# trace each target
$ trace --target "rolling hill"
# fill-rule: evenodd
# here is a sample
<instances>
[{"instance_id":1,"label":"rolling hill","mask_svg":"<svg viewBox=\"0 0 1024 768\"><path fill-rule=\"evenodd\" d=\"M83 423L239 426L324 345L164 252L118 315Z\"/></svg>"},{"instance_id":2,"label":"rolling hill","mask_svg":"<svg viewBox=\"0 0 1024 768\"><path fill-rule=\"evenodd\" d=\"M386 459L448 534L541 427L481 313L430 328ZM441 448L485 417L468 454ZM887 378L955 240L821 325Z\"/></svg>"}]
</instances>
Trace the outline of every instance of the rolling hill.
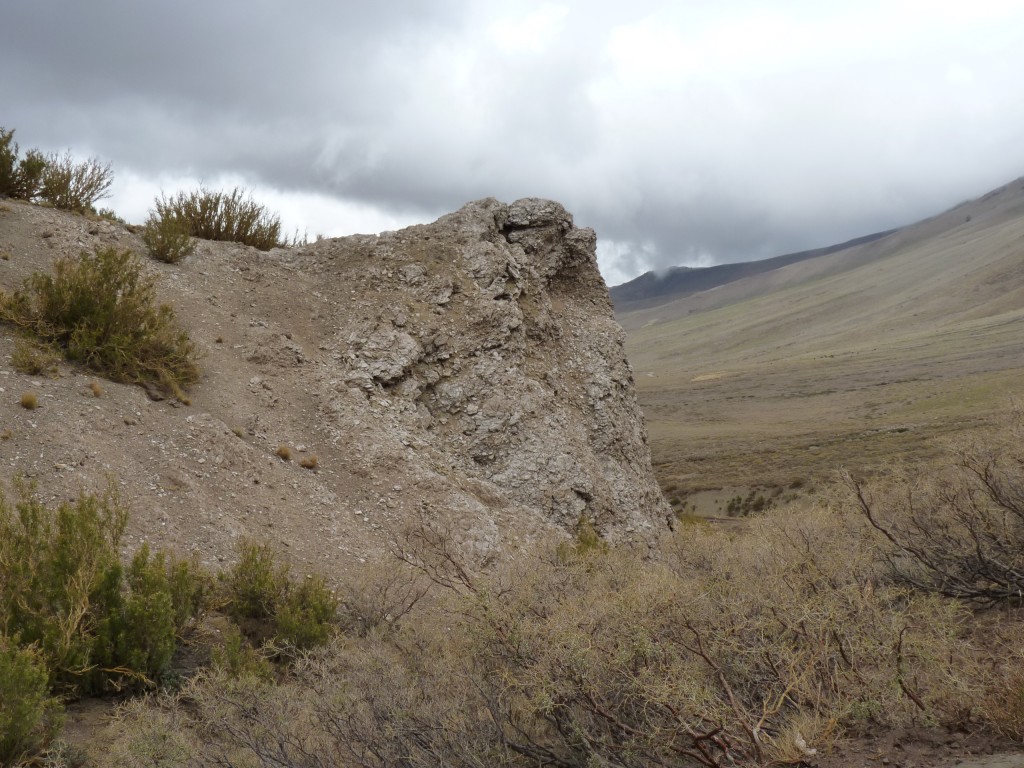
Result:
<instances>
[{"instance_id":1,"label":"rolling hill","mask_svg":"<svg viewBox=\"0 0 1024 768\"><path fill-rule=\"evenodd\" d=\"M1009 395L1020 394L1024 359L1024 178L939 215L861 244L835 249L653 306L620 304L616 316L628 332L627 350L635 370L652 441L652 452L662 485L682 503L698 490L779 486L820 476L838 467L879 468L899 456L931 455L935 438L984 422Z\"/></svg>"}]
</instances>

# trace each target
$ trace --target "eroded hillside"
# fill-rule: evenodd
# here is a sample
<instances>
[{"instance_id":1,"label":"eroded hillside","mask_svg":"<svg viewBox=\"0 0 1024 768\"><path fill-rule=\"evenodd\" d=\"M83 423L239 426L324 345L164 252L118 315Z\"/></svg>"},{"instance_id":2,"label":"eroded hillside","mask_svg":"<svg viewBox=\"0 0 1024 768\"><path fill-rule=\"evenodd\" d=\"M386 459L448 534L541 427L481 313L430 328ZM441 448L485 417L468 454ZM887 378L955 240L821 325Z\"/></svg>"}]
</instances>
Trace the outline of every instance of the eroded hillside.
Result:
<instances>
[{"instance_id":1,"label":"eroded hillside","mask_svg":"<svg viewBox=\"0 0 1024 768\"><path fill-rule=\"evenodd\" d=\"M10 365L17 335L7 326L0 337L0 433L0 481L22 475L34 479L44 497L60 497L116 481L133 508L128 545L144 540L197 554L208 564L230 556L236 539L248 536L278 542L295 562L338 574L385 551L390 533L421 513L445 521L481 562L543 538L568 536L584 518L611 541L653 541L665 527L669 511L651 475L646 437L623 344L594 256L595 238L556 203L526 199L508 206L488 198L434 222L379 236L356 236L263 253L241 245L200 241L194 254L176 266L147 262L162 300L170 302L202 352L202 380L190 393L191 406L151 398L142 388L103 381L100 398L89 387L97 377L63 363L56 378L23 375ZM33 271L48 270L56 257L108 245L144 252L138 236L118 225L6 200L0 223L0 287L13 291ZM20 408L19 395L30 390L39 396L38 410Z\"/></svg>"}]
</instances>

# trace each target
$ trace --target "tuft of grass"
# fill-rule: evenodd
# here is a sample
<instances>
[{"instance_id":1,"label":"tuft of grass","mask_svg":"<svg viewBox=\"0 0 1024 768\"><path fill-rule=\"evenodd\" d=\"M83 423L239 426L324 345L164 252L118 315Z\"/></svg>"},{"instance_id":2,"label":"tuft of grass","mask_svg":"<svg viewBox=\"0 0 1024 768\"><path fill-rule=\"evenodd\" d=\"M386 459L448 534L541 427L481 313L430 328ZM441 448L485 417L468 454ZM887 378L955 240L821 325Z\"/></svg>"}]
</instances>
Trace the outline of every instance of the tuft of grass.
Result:
<instances>
[{"instance_id":1,"label":"tuft of grass","mask_svg":"<svg viewBox=\"0 0 1024 768\"><path fill-rule=\"evenodd\" d=\"M285 461L290 461L292 458L292 453L290 448L286 445L281 444L283 445L279 445L276 451L276 455L280 458Z\"/></svg>"},{"instance_id":2,"label":"tuft of grass","mask_svg":"<svg viewBox=\"0 0 1024 768\"><path fill-rule=\"evenodd\" d=\"M28 410L35 410L38 406L38 398L36 394L32 392L26 392L21 395L20 402L22 407Z\"/></svg>"},{"instance_id":3,"label":"tuft of grass","mask_svg":"<svg viewBox=\"0 0 1024 768\"><path fill-rule=\"evenodd\" d=\"M141 237L150 255L160 261L172 264L177 263L194 251L195 246L192 240L189 224L179 216L169 213L162 216L152 212L144 224Z\"/></svg>"},{"instance_id":4,"label":"tuft of grass","mask_svg":"<svg viewBox=\"0 0 1024 768\"><path fill-rule=\"evenodd\" d=\"M315 455L302 458L299 463L301 467L311 470L315 470L318 466L318 457Z\"/></svg>"},{"instance_id":5,"label":"tuft of grass","mask_svg":"<svg viewBox=\"0 0 1024 768\"><path fill-rule=\"evenodd\" d=\"M104 394L104 390L98 382L94 381L89 384L90 390L95 398L99 398Z\"/></svg>"},{"instance_id":6,"label":"tuft of grass","mask_svg":"<svg viewBox=\"0 0 1024 768\"><path fill-rule=\"evenodd\" d=\"M66 357L114 380L142 384L152 383L186 401L182 391L198 379L197 352L187 333L177 326L173 310L168 304L156 304L154 282L142 275L141 264L132 252L98 248L93 255L83 253L77 258L61 258L54 264L54 274L36 273L26 280L23 289L10 294L0 294L0 319L32 333L41 341L62 349Z\"/></svg>"},{"instance_id":7,"label":"tuft of grass","mask_svg":"<svg viewBox=\"0 0 1024 768\"><path fill-rule=\"evenodd\" d=\"M10 440L13 436L13 431L9 428L5 428L0 434L0 440L5 440L3 441Z\"/></svg>"},{"instance_id":8,"label":"tuft of grass","mask_svg":"<svg viewBox=\"0 0 1024 768\"><path fill-rule=\"evenodd\" d=\"M262 250L268 250L288 244L281 237L281 229L279 217L268 212L265 207L252 199L250 192L239 186L229 192L215 191L203 188L190 192L180 192L172 197L161 196L155 200L155 210L151 214L146 226L154 231L165 227L207 240L238 242Z\"/></svg>"},{"instance_id":9,"label":"tuft of grass","mask_svg":"<svg viewBox=\"0 0 1024 768\"><path fill-rule=\"evenodd\" d=\"M57 365L61 356L52 346L44 344L25 338L21 338L16 342L14 350L11 355L11 364L16 371L28 375L45 375L51 377L57 376Z\"/></svg>"}]
</instances>

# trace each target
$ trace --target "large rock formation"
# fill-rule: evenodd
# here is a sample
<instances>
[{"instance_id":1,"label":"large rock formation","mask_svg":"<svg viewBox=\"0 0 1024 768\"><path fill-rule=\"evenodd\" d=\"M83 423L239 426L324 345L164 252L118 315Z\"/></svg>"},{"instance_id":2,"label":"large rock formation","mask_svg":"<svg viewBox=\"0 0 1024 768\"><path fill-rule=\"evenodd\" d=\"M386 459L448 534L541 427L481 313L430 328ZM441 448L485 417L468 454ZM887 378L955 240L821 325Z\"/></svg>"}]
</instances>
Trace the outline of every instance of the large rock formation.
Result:
<instances>
[{"instance_id":1,"label":"large rock formation","mask_svg":"<svg viewBox=\"0 0 1024 768\"><path fill-rule=\"evenodd\" d=\"M206 561L230 556L231 542L241 536L270 537L286 545L294 559L339 568L381 554L391 532L416 513L442 517L460 541L488 557L540 540L570 535L584 518L610 541L651 542L666 526L670 512L652 476L643 422L605 285L596 268L594 231L574 228L571 216L557 203L527 198L508 205L487 198L434 222L379 236L352 236L264 254L235 244L201 243L195 254L177 266L151 264L163 293L205 351L204 376L188 409L149 401L139 388L108 384L114 396L83 404L83 375L68 367L57 382L26 380L11 369L0 371L15 391L37 385L46 406L34 415L16 413L13 439L0 445L0 464L8 475L23 471L65 494L80 484L94 485L113 472L136 508L131 535L197 551ZM103 222L87 232L64 214L17 205L8 215L15 259L0 283L12 287L32 269L47 268L48 255L111 242L141 248L133 235ZM307 471L274 456L279 443L319 458L317 471ZM12 340L0 342L0 365L5 365Z\"/></svg>"},{"instance_id":2,"label":"large rock formation","mask_svg":"<svg viewBox=\"0 0 1024 768\"><path fill-rule=\"evenodd\" d=\"M426 471L458 474L485 485L492 505L526 513L569 532L584 518L609 538L650 537L663 527L669 512L652 477L642 418L633 391L631 371L623 353L624 335L613 319L608 293L596 265L594 231L574 228L571 216L557 203L529 198L507 205L489 199L472 203L432 224L381 236L356 247L347 239L323 244L302 257L330 280L338 278L363 298L365 312L357 322L342 322L326 344L334 363L324 367L325 387L338 391L322 408L323 420L340 440L366 409L374 411L376 423L414 447L417 461ZM455 493L450 502L486 526L493 514Z\"/></svg>"}]
</instances>

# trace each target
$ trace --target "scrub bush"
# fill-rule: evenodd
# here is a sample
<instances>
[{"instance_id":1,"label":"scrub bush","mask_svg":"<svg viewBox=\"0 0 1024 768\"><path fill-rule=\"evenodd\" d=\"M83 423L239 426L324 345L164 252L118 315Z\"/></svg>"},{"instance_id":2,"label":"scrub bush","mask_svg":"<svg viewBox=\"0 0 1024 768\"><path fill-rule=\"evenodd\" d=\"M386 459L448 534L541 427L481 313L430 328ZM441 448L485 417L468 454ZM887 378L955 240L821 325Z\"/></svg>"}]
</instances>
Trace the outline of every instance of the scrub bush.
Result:
<instances>
[{"instance_id":1,"label":"scrub bush","mask_svg":"<svg viewBox=\"0 0 1024 768\"><path fill-rule=\"evenodd\" d=\"M172 215L161 217L151 213L148 218L143 228L141 237L150 255L160 261L173 264L178 262L193 252L195 247L191 237L188 224L177 217Z\"/></svg>"},{"instance_id":2,"label":"scrub bush","mask_svg":"<svg viewBox=\"0 0 1024 768\"><path fill-rule=\"evenodd\" d=\"M170 561L161 552L154 555L143 545L126 569L120 561L120 547L128 512L112 490L101 495L81 494L76 501L47 507L29 487L19 484L17 501L10 501L0 492L0 584L0 635L16 638L20 647L35 647L45 668L49 686L72 695L99 693L152 684L167 670L178 634L199 609L200 578L194 567Z\"/></svg>"},{"instance_id":3,"label":"scrub bush","mask_svg":"<svg viewBox=\"0 0 1024 768\"><path fill-rule=\"evenodd\" d=\"M45 158L40 189L38 196L44 201L60 209L82 213L93 211L95 203L108 195L114 178L109 163L104 165L95 157L82 162L76 161L69 152L62 155L53 154Z\"/></svg>"},{"instance_id":4,"label":"scrub bush","mask_svg":"<svg viewBox=\"0 0 1024 768\"><path fill-rule=\"evenodd\" d=\"M28 201L44 201L58 208L83 213L93 211L95 202L107 196L114 179L109 163L105 165L95 158L77 162L70 153L45 155L37 150L28 150L23 157L19 157L19 145L13 140L14 130L0 128L0 195Z\"/></svg>"},{"instance_id":5,"label":"scrub bush","mask_svg":"<svg viewBox=\"0 0 1024 768\"><path fill-rule=\"evenodd\" d=\"M1002 433L964 442L951 449L944 472L925 475L897 472L892 477L870 483L859 482L846 475L846 482L853 492L855 507L886 542L880 551L892 580L919 590L983 604L1008 603L1019 605L1024 602L1024 413L1013 411Z\"/></svg>"},{"instance_id":6,"label":"scrub bush","mask_svg":"<svg viewBox=\"0 0 1024 768\"><path fill-rule=\"evenodd\" d=\"M187 231L191 236L209 240L238 242L262 250L268 250L286 245L282 239L279 217L268 212L264 206L254 201L249 191L237 186L230 192L213 191L203 188L190 192L182 192L170 197L161 196L155 200L155 211L151 213L146 226L154 233L165 229Z\"/></svg>"},{"instance_id":7,"label":"scrub bush","mask_svg":"<svg viewBox=\"0 0 1024 768\"><path fill-rule=\"evenodd\" d=\"M21 647L9 638L0 634L0 765L17 765L21 759L37 753L48 744L59 726L60 703L48 692L47 670L37 650L31 647Z\"/></svg>"},{"instance_id":8,"label":"scrub bush","mask_svg":"<svg viewBox=\"0 0 1024 768\"><path fill-rule=\"evenodd\" d=\"M78 258L63 258L54 263L54 274L36 273L26 280L23 289L8 295L0 293L0 318L33 333L41 342L61 348L66 357L114 380L139 384L151 383L184 399L182 391L198 379L195 348L187 333L177 326L172 308L166 304L156 305L154 281L142 275L141 264L131 252L108 248L98 250L92 255L83 252Z\"/></svg>"},{"instance_id":9,"label":"scrub bush","mask_svg":"<svg viewBox=\"0 0 1024 768\"><path fill-rule=\"evenodd\" d=\"M292 579L288 566L279 563L272 547L245 540L239 547L239 557L234 566L222 576L227 612L257 639L271 639L279 650L306 650L326 643L338 629L338 600L321 576L310 576L301 580Z\"/></svg>"}]
</instances>

